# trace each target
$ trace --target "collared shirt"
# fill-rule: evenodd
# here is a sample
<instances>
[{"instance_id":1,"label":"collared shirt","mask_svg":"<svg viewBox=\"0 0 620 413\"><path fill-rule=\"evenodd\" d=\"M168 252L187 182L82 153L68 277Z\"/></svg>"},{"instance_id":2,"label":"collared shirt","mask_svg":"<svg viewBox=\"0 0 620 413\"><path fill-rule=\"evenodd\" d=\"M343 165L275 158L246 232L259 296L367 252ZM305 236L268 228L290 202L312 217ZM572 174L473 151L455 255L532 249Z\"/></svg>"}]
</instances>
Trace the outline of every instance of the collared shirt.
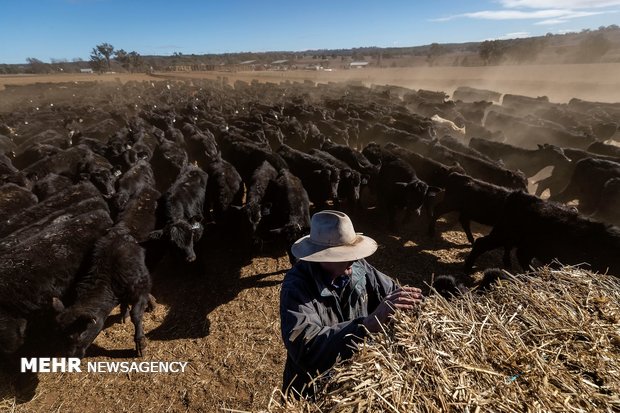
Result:
<instances>
[{"instance_id":1,"label":"collared shirt","mask_svg":"<svg viewBox=\"0 0 620 413\"><path fill-rule=\"evenodd\" d=\"M283 281L280 298L280 311L282 336L287 352L287 357L283 380L283 390L287 391L294 390L298 393L313 394L313 389L305 388L312 378L332 367L339 358L345 359L353 355L352 344L360 341L368 334L362 323L365 317L372 313L384 298L398 287L393 280L373 267L365 260L357 260L352 265L352 275L341 280L338 288L327 283L329 279L319 263L300 261L288 272Z\"/></svg>"}]
</instances>

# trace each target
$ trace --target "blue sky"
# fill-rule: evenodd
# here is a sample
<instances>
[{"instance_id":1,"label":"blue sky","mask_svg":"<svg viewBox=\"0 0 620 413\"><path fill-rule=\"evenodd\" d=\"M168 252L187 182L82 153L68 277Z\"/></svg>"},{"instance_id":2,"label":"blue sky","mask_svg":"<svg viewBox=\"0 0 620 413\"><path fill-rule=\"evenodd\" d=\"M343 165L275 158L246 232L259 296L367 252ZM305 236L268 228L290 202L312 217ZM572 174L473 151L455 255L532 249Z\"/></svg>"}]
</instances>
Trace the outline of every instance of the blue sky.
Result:
<instances>
[{"instance_id":1,"label":"blue sky","mask_svg":"<svg viewBox=\"0 0 620 413\"><path fill-rule=\"evenodd\" d=\"M434 43L457 43L561 33L620 23L620 0L449 0L374 0L320 0L306 1L284 0L178 0L174 1L152 0L0 0L0 63L23 63L30 56L48 62L52 59L89 58L90 51L97 44L107 42L116 47L146 55L169 55L175 52L193 54L255 51L329 49L372 46L387 47L414 46Z\"/></svg>"}]
</instances>

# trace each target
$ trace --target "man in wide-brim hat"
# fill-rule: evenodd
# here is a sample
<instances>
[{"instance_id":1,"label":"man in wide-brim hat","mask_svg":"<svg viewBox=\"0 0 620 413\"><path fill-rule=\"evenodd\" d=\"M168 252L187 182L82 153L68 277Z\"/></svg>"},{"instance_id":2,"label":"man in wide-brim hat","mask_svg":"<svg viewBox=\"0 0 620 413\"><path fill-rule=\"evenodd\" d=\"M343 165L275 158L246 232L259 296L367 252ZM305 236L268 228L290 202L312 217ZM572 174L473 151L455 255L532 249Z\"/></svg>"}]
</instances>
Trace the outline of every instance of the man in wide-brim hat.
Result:
<instances>
[{"instance_id":1,"label":"man in wide-brim hat","mask_svg":"<svg viewBox=\"0 0 620 413\"><path fill-rule=\"evenodd\" d=\"M374 268L365 259L376 251L377 243L371 238L355 232L350 217L339 211L323 210L312 217L310 234L296 241L292 247L292 253L299 261L286 275L283 282L280 299L280 311L282 335L287 351L287 357L283 380L283 392L297 396L314 394L312 379L332 367L339 358L344 359L352 355L352 343L361 341L369 332L377 332L397 309L410 310L423 299L420 289L409 287L400 287L389 277Z\"/></svg>"}]
</instances>

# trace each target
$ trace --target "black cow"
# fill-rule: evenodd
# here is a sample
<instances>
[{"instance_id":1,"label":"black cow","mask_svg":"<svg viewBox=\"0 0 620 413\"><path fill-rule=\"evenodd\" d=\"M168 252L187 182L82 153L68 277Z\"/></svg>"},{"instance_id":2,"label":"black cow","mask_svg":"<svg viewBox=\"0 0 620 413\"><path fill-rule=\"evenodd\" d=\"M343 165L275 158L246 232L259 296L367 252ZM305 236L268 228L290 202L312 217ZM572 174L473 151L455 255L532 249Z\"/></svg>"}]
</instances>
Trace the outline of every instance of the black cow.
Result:
<instances>
[{"instance_id":1,"label":"black cow","mask_svg":"<svg viewBox=\"0 0 620 413\"><path fill-rule=\"evenodd\" d=\"M86 350L104 327L104 323L113 308L120 303L123 322L129 312L135 330L134 339L137 356L142 357L146 342L142 324L143 315L148 303L152 283L149 272L145 265L145 255L144 250L131 235L129 229L121 223L109 229L106 235L97 241L94 247L92 263L87 273L78 280L75 289L76 300L66 309L60 300L55 300L56 310L60 312L56 318L59 328L67 340L66 355L70 357L83 357Z\"/></svg>"},{"instance_id":2,"label":"black cow","mask_svg":"<svg viewBox=\"0 0 620 413\"><path fill-rule=\"evenodd\" d=\"M117 216L116 223L122 223L130 230L130 235L139 242L147 241L150 233L155 230L157 222L157 211L158 201L162 195L153 187L149 186L144 186L135 192L124 208L122 212Z\"/></svg>"},{"instance_id":3,"label":"black cow","mask_svg":"<svg viewBox=\"0 0 620 413\"><path fill-rule=\"evenodd\" d=\"M310 149L309 154L320 158L336 167L340 172L340 180L338 186L338 205L342 199L346 200L348 208L355 209L358 203L360 196L360 187L362 183L361 173L352 168L344 162L338 159L329 153L316 149Z\"/></svg>"},{"instance_id":4,"label":"black cow","mask_svg":"<svg viewBox=\"0 0 620 413\"><path fill-rule=\"evenodd\" d=\"M0 353L13 353L21 347L27 336L27 324L51 309L53 297L62 297L69 294L70 287L74 282L97 240L112 223L107 211L99 209L67 219L58 219L34 235L24 239L13 248L0 254L0 282L3 287L0 297L0 320L4 321L0 326Z\"/></svg>"},{"instance_id":5,"label":"black cow","mask_svg":"<svg viewBox=\"0 0 620 413\"><path fill-rule=\"evenodd\" d=\"M292 148L286 145L283 145L276 151L286 162L293 174L301 179L311 201L318 208L324 208L328 200L336 200L338 196L338 186L340 179L340 173L337 168L322 159Z\"/></svg>"},{"instance_id":6,"label":"black cow","mask_svg":"<svg viewBox=\"0 0 620 413\"><path fill-rule=\"evenodd\" d=\"M496 160L501 160L506 168L513 170L521 170L527 177L531 177L547 166L561 167L570 161L562 149L556 146L546 144L540 145L535 149L527 149L503 143L489 141L484 139L472 138L469 143L469 146Z\"/></svg>"},{"instance_id":7,"label":"black cow","mask_svg":"<svg viewBox=\"0 0 620 413\"><path fill-rule=\"evenodd\" d=\"M29 190L27 189L12 183L8 183L0 187L0 223L2 223L2 227L9 224L10 219L16 214L29 207L36 204L38 201L37 197Z\"/></svg>"},{"instance_id":8,"label":"black cow","mask_svg":"<svg viewBox=\"0 0 620 413\"><path fill-rule=\"evenodd\" d=\"M439 139L440 144L451 150L473 156L484 160L490 163L499 164L497 158L493 159L471 146L471 140L468 146L464 144L462 139L456 138L449 135L445 135Z\"/></svg>"},{"instance_id":9,"label":"black cow","mask_svg":"<svg viewBox=\"0 0 620 413\"><path fill-rule=\"evenodd\" d=\"M544 122L540 121L536 123L529 122L521 118L492 110L487 115L485 122L485 127L493 131L502 131L510 143L527 148L535 148L536 145L545 143L557 145L561 147L574 147L584 149L594 142L594 138L592 136L577 132L570 131L560 125L550 122Z\"/></svg>"},{"instance_id":10,"label":"black cow","mask_svg":"<svg viewBox=\"0 0 620 413\"><path fill-rule=\"evenodd\" d=\"M100 193L89 181L71 186L46 199L27 208L23 208L18 212L12 215L9 222L5 221L0 227L0 238L17 231L22 230L35 223L42 221L51 221L63 215L63 212L68 208L82 207L84 201L89 201L85 204L97 206L94 208L84 209L79 212L80 214L89 210L102 209L107 210L107 206Z\"/></svg>"},{"instance_id":11,"label":"black cow","mask_svg":"<svg viewBox=\"0 0 620 413\"><path fill-rule=\"evenodd\" d=\"M41 179L37 179L34 183L31 191L36 195L40 202L59 193L73 184L72 180L65 176L54 174L56 173L50 173Z\"/></svg>"},{"instance_id":12,"label":"black cow","mask_svg":"<svg viewBox=\"0 0 620 413\"><path fill-rule=\"evenodd\" d=\"M364 148L363 153L370 161L381 165L381 169L375 178L371 179L370 186L375 194L379 208L386 214L390 229L395 228L395 217L397 208L406 208L407 212L405 220L409 219L412 213L419 215L422 205L429 203L441 192L440 188L428 185L417 177L415 170L409 163L375 143L371 143Z\"/></svg>"},{"instance_id":13,"label":"black cow","mask_svg":"<svg viewBox=\"0 0 620 413\"><path fill-rule=\"evenodd\" d=\"M278 154L273 152L270 148L263 147L253 142L243 138L235 138L230 135L225 135L218 142L222 151L222 157L234 165L241 176L246 185L250 182L253 173L264 161L268 161L277 171L288 168L286 161Z\"/></svg>"},{"instance_id":14,"label":"black cow","mask_svg":"<svg viewBox=\"0 0 620 413\"><path fill-rule=\"evenodd\" d=\"M145 187L155 187L156 183L153 171L151 166L147 160L139 160L118 179L116 192L112 199L111 203L116 213L122 212L131 197Z\"/></svg>"},{"instance_id":15,"label":"black cow","mask_svg":"<svg viewBox=\"0 0 620 413\"><path fill-rule=\"evenodd\" d=\"M247 220L252 235L256 233L259 224L262 218L264 209L270 209L271 205L267 206L263 202L267 194L269 187L275 182L278 177L278 172L269 162L265 161L254 172L247 189L245 206L244 208Z\"/></svg>"},{"instance_id":16,"label":"black cow","mask_svg":"<svg viewBox=\"0 0 620 413\"><path fill-rule=\"evenodd\" d=\"M579 210L585 214L589 214L595 211L599 204L604 185L611 179L616 178L620 178L620 163L613 162L592 158L586 158L576 162L572 175L568 184L563 191L550 197L551 200L565 203L575 199L579 199Z\"/></svg>"},{"instance_id":17,"label":"black cow","mask_svg":"<svg viewBox=\"0 0 620 413\"><path fill-rule=\"evenodd\" d=\"M444 214L454 211L459 211L459 220L468 239L473 244L474 239L470 226L470 220L483 224L492 226L499 220L503 205L510 191L505 188L472 178L466 175L451 173L445 181L443 186L445 190L428 205L430 219L429 228L429 234L434 235L436 220Z\"/></svg>"},{"instance_id":18,"label":"black cow","mask_svg":"<svg viewBox=\"0 0 620 413\"><path fill-rule=\"evenodd\" d=\"M466 270L471 270L477 258L485 252L499 247L510 248L517 248L517 258L522 268L528 269L533 257L545 264L555 259L564 264L573 265L588 263L592 270L600 272L608 272L620 277L620 228L608 225L586 218L570 208L515 190L506 199L500 220L495 225L489 235L476 240L465 264Z\"/></svg>"},{"instance_id":19,"label":"black cow","mask_svg":"<svg viewBox=\"0 0 620 413\"><path fill-rule=\"evenodd\" d=\"M14 158L12 162L15 167L21 170L32 164L45 158L59 153L62 149L56 146L50 145L48 144L36 143L31 146L27 148L22 152Z\"/></svg>"},{"instance_id":20,"label":"black cow","mask_svg":"<svg viewBox=\"0 0 620 413\"><path fill-rule=\"evenodd\" d=\"M65 175L71 179L76 180L79 174L85 166L88 161L91 160L94 154L91 150L84 146L77 146L68 149L59 151L55 154L44 158L24 168L20 173L32 179L41 178L50 173L55 173L59 175Z\"/></svg>"},{"instance_id":21,"label":"black cow","mask_svg":"<svg viewBox=\"0 0 620 413\"><path fill-rule=\"evenodd\" d=\"M600 197L597 209L592 216L595 219L610 223L617 226L620 226L620 178L614 178L607 181L604 186Z\"/></svg>"},{"instance_id":22,"label":"black cow","mask_svg":"<svg viewBox=\"0 0 620 413\"><path fill-rule=\"evenodd\" d=\"M79 172L81 179L88 179L100 190L104 197L109 198L115 194L115 182L121 174L121 168L117 166L112 166L110 162L104 157L89 151L87 157L80 166Z\"/></svg>"},{"instance_id":23,"label":"black cow","mask_svg":"<svg viewBox=\"0 0 620 413\"><path fill-rule=\"evenodd\" d=\"M188 165L188 157L186 151L179 145L166 139L162 139L156 149L151 160L151 164L155 178L157 189L161 192L166 192L179 175L182 169Z\"/></svg>"},{"instance_id":24,"label":"black cow","mask_svg":"<svg viewBox=\"0 0 620 413\"><path fill-rule=\"evenodd\" d=\"M153 231L148 237L153 240L166 240L189 262L193 262L196 258L193 245L203 236L203 217L205 194L208 178L208 174L198 167L190 164L185 166L174 183L162 198L160 210L162 216L157 218L163 222L163 228Z\"/></svg>"},{"instance_id":25,"label":"black cow","mask_svg":"<svg viewBox=\"0 0 620 413\"><path fill-rule=\"evenodd\" d=\"M365 176L366 179L373 175L377 174L379 170L378 166L372 163L359 151L344 145L339 145L329 141L325 141L321 147L321 150L329 153L344 162L352 168L358 171Z\"/></svg>"},{"instance_id":26,"label":"black cow","mask_svg":"<svg viewBox=\"0 0 620 413\"><path fill-rule=\"evenodd\" d=\"M587 151L600 155L608 156L618 158L620 158L620 146L606 144L602 142L595 142L588 146Z\"/></svg>"},{"instance_id":27,"label":"black cow","mask_svg":"<svg viewBox=\"0 0 620 413\"><path fill-rule=\"evenodd\" d=\"M300 179L287 170L281 170L279 175L270 187L263 201L266 209L263 215L258 233L264 239L275 237L285 244L289 259L292 265L297 261L291 251L292 244L301 237L309 233L310 225L310 202L309 197Z\"/></svg>"},{"instance_id":28,"label":"black cow","mask_svg":"<svg viewBox=\"0 0 620 413\"><path fill-rule=\"evenodd\" d=\"M527 179L523 173L519 171L512 171L498 165L470 155L451 150L438 143L427 146L427 153L420 153L448 166L457 163L465 170L467 174L475 178L497 185L512 189L523 190L527 191Z\"/></svg>"},{"instance_id":29,"label":"black cow","mask_svg":"<svg viewBox=\"0 0 620 413\"><path fill-rule=\"evenodd\" d=\"M209 164L205 169L209 177L206 189L205 210L205 215L209 216L211 209L216 222L223 222L227 212L231 205L241 205L243 196L244 188L241 176L232 164L222 158Z\"/></svg>"},{"instance_id":30,"label":"black cow","mask_svg":"<svg viewBox=\"0 0 620 413\"><path fill-rule=\"evenodd\" d=\"M190 162L195 162L204 169L211 163L221 159L221 154L213 134L207 130L203 132L195 126L186 122L182 127L182 131L185 137L185 143Z\"/></svg>"},{"instance_id":31,"label":"black cow","mask_svg":"<svg viewBox=\"0 0 620 413\"><path fill-rule=\"evenodd\" d=\"M465 170L458 165L447 166L441 163L423 156L417 153L392 143L389 143L384 146L386 150L396 156L408 162L414 169L419 177L430 185L441 187L445 187L449 175L454 172L465 174Z\"/></svg>"}]
</instances>

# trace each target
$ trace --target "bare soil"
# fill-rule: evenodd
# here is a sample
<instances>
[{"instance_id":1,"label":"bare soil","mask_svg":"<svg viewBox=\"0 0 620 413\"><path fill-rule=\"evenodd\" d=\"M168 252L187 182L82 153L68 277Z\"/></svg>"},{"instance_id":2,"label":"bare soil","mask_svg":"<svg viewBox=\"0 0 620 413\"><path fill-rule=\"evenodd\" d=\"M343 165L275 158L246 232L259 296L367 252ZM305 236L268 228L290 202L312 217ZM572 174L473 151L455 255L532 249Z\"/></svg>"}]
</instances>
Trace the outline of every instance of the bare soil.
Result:
<instances>
[{"instance_id":1,"label":"bare soil","mask_svg":"<svg viewBox=\"0 0 620 413\"><path fill-rule=\"evenodd\" d=\"M21 412L190 412L257 411L266 410L273 392L280 387L285 354L281 339L278 307L280 283L290 266L285 253L266 244L262 250L248 251L237 249L234 244L212 236L200 245L199 259L193 264L184 264L168 256L154 277L154 294L158 301L156 311L145 314L145 329L149 342L144 359L134 359L132 323L121 324L118 307L109 318L106 328L97 338L82 361L83 368L87 362L108 361L185 361L190 363L184 373L149 373L131 374L109 373L40 373L36 376L23 376L19 388L4 374L0 374L0 411ZM421 220L403 228L397 233L386 233L384 220L371 210L363 217L353 217L356 229L376 239L380 245L379 249L368 261L403 284L415 285L426 291L434 276L442 274L456 274L466 283L473 281L462 273L462 262L470 248L461 229L440 220L438 227L444 234L431 238L425 235L425 221ZM500 254L489 254L482 257L479 264L486 267L500 265ZM474 232L489 230L474 225Z\"/></svg>"}]
</instances>

